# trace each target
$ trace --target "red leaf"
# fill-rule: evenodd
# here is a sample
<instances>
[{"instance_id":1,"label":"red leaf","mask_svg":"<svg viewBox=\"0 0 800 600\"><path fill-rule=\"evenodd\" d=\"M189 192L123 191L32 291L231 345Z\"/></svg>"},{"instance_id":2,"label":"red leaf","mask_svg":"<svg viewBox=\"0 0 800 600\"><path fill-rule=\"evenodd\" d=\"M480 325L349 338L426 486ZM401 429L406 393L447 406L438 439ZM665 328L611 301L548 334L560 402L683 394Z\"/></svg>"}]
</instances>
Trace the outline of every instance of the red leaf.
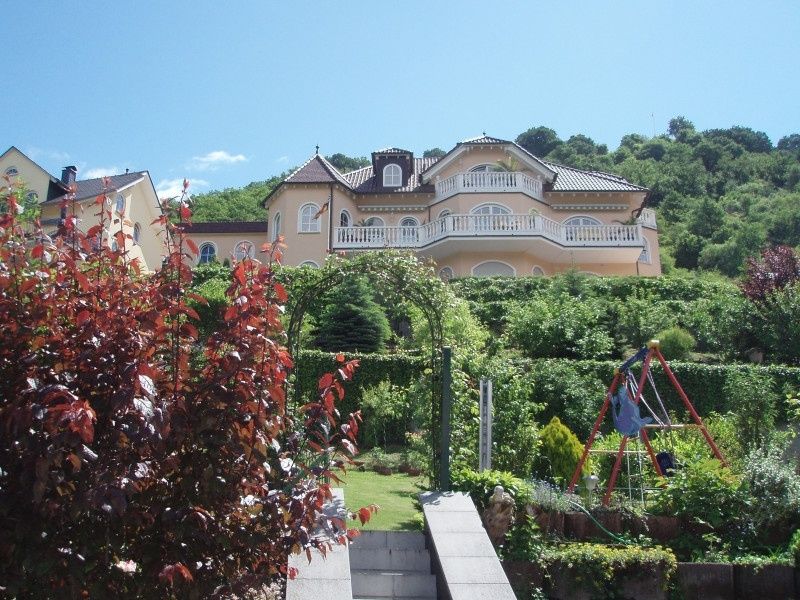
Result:
<instances>
[{"instance_id":1,"label":"red leaf","mask_svg":"<svg viewBox=\"0 0 800 600\"><path fill-rule=\"evenodd\" d=\"M165 566L159 574L159 580L172 586L178 581L192 582L193 578L187 567L180 562L174 564Z\"/></svg>"},{"instance_id":2,"label":"red leaf","mask_svg":"<svg viewBox=\"0 0 800 600\"><path fill-rule=\"evenodd\" d=\"M185 241L187 245L191 251L194 255L199 255L199 249L195 242L190 238L185 238Z\"/></svg>"},{"instance_id":3,"label":"red leaf","mask_svg":"<svg viewBox=\"0 0 800 600\"><path fill-rule=\"evenodd\" d=\"M233 319L237 316L237 308L235 305L228 307L224 315L224 321L229 321Z\"/></svg>"},{"instance_id":4,"label":"red leaf","mask_svg":"<svg viewBox=\"0 0 800 600\"><path fill-rule=\"evenodd\" d=\"M343 353L338 353L335 358L337 363L342 363L345 361L345 357Z\"/></svg>"},{"instance_id":5,"label":"red leaf","mask_svg":"<svg viewBox=\"0 0 800 600\"><path fill-rule=\"evenodd\" d=\"M31 252L31 256L34 258L42 258L42 257L44 253L44 248L43 244L36 244L38 245L34 246Z\"/></svg>"},{"instance_id":6,"label":"red leaf","mask_svg":"<svg viewBox=\"0 0 800 600\"><path fill-rule=\"evenodd\" d=\"M318 388L321 390L328 387L333 383L333 377L330 373L326 373L320 378Z\"/></svg>"},{"instance_id":7,"label":"red leaf","mask_svg":"<svg viewBox=\"0 0 800 600\"><path fill-rule=\"evenodd\" d=\"M369 509L364 507L359 509L357 515L362 525L368 523L371 517L371 513Z\"/></svg>"},{"instance_id":8,"label":"red leaf","mask_svg":"<svg viewBox=\"0 0 800 600\"><path fill-rule=\"evenodd\" d=\"M236 281L242 286L246 285L247 281L243 263L240 262L234 270L233 275Z\"/></svg>"},{"instance_id":9,"label":"red leaf","mask_svg":"<svg viewBox=\"0 0 800 600\"><path fill-rule=\"evenodd\" d=\"M180 216L182 220L187 220L191 218L192 212L191 211L186 204L182 204L180 210Z\"/></svg>"}]
</instances>

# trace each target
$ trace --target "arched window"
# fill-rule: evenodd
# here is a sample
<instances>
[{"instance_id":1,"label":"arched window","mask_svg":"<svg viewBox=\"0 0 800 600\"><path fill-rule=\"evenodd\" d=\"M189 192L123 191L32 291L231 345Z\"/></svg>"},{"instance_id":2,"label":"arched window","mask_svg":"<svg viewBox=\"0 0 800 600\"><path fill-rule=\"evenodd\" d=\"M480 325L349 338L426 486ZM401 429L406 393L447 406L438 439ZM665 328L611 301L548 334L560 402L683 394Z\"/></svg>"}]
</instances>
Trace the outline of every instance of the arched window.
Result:
<instances>
[{"instance_id":1,"label":"arched window","mask_svg":"<svg viewBox=\"0 0 800 600\"><path fill-rule=\"evenodd\" d=\"M121 194L117 194L116 199L115 209L118 214L122 215L125 211L125 197Z\"/></svg>"},{"instance_id":2,"label":"arched window","mask_svg":"<svg viewBox=\"0 0 800 600\"><path fill-rule=\"evenodd\" d=\"M236 244L234 252L234 256L237 261L243 260L246 258L253 258L255 255L255 250L254 246L252 242L246 240L242 240Z\"/></svg>"},{"instance_id":3,"label":"arched window","mask_svg":"<svg viewBox=\"0 0 800 600\"><path fill-rule=\"evenodd\" d=\"M643 245L643 249L637 261L646 264L651 264L652 259L650 252L650 246L649 242L646 237L642 236Z\"/></svg>"},{"instance_id":4,"label":"arched window","mask_svg":"<svg viewBox=\"0 0 800 600\"><path fill-rule=\"evenodd\" d=\"M133 235L133 243L138 245L140 243L141 233L141 226L138 222L134 224Z\"/></svg>"},{"instance_id":5,"label":"arched window","mask_svg":"<svg viewBox=\"0 0 800 600\"><path fill-rule=\"evenodd\" d=\"M385 237L385 223L382 218L373 216L365 220L364 223L365 230L361 237L363 237L363 241L370 242L375 242L382 243Z\"/></svg>"},{"instance_id":6,"label":"arched window","mask_svg":"<svg viewBox=\"0 0 800 600\"><path fill-rule=\"evenodd\" d=\"M471 214L480 215L502 215L511 214L511 210L503 205L492 203L486 203L488 204L483 204L476 207L471 210Z\"/></svg>"},{"instance_id":7,"label":"arched window","mask_svg":"<svg viewBox=\"0 0 800 600\"><path fill-rule=\"evenodd\" d=\"M417 219L413 217L404 217L400 222L400 238L402 243L407 244L412 244L418 240L418 229L419 223Z\"/></svg>"},{"instance_id":8,"label":"arched window","mask_svg":"<svg viewBox=\"0 0 800 600\"><path fill-rule=\"evenodd\" d=\"M382 218L373 216L365 220L364 225L367 227L384 227L385 223Z\"/></svg>"},{"instance_id":9,"label":"arched window","mask_svg":"<svg viewBox=\"0 0 800 600\"><path fill-rule=\"evenodd\" d=\"M450 281L454 277L454 273L451 267L445 266L439 270L439 276L444 282Z\"/></svg>"},{"instance_id":10,"label":"arched window","mask_svg":"<svg viewBox=\"0 0 800 600\"><path fill-rule=\"evenodd\" d=\"M385 166L383 170L383 187L400 187L402 184L402 172L399 165L393 163Z\"/></svg>"},{"instance_id":11,"label":"arched window","mask_svg":"<svg viewBox=\"0 0 800 600\"><path fill-rule=\"evenodd\" d=\"M346 210L342 210L340 213L340 227L351 227L352 223L352 219L350 213Z\"/></svg>"},{"instance_id":12,"label":"arched window","mask_svg":"<svg viewBox=\"0 0 800 600\"><path fill-rule=\"evenodd\" d=\"M592 242L598 240L598 232L592 228L603 224L600 221L592 217L584 216L576 216L566 219L564 222L565 229L564 234L566 240L572 242Z\"/></svg>"},{"instance_id":13,"label":"arched window","mask_svg":"<svg viewBox=\"0 0 800 600\"><path fill-rule=\"evenodd\" d=\"M39 195L38 197L38 193L34 191L31 191L26 194L26 199L30 202L34 202L38 201Z\"/></svg>"},{"instance_id":14,"label":"arched window","mask_svg":"<svg viewBox=\"0 0 800 600\"><path fill-rule=\"evenodd\" d=\"M319 215L318 217L319 207L313 203L306 203L300 207L299 211L298 226L298 231L304 233L319 233L321 228Z\"/></svg>"},{"instance_id":15,"label":"arched window","mask_svg":"<svg viewBox=\"0 0 800 600\"><path fill-rule=\"evenodd\" d=\"M444 209L439 213L438 218L440 218L440 219L452 214L452 211L449 209Z\"/></svg>"},{"instance_id":16,"label":"arched window","mask_svg":"<svg viewBox=\"0 0 800 600\"><path fill-rule=\"evenodd\" d=\"M319 268L319 266L316 262L310 260L306 261L305 261L298 266L302 267Z\"/></svg>"},{"instance_id":17,"label":"arched window","mask_svg":"<svg viewBox=\"0 0 800 600\"><path fill-rule=\"evenodd\" d=\"M18 169L14 166L9 166L5 171L5 175L10 177L14 177L18 175L19 173Z\"/></svg>"},{"instance_id":18,"label":"arched window","mask_svg":"<svg viewBox=\"0 0 800 600\"><path fill-rule=\"evenodd\" d=\"M471 172L486 172L493 171L494 169L494 165L488 164L481 164L473 167L468 170Z\"/></svg>"},{"instance_id":19,"label":"arched window","mask_svg":"<svg viewBox=\"0 0 800 600\"><path fill-rule=\"evenodd\" d=\"M281 234L281 215L279 211L273 218L273 222L272 241L276 241Z\"/></svg>"},{"instance_id":20,"label":"arched window","mask_svg":"<svg viewBox=\"0 0 800 600\"><path fill-rule=\"evenodd\" d=\"M544 270L539 266L537 265L533 267L532 271L532 275L538 277L546 276Z\"/></svg>"},{"instance_id":21,"label":"arched window","mask_svg":"<svg viewBox=\"0 0 800 600\"><path fill-rule=\"evenodd\" d=\"M472 272L473 276L481 277L496 276L515 276L516 272L514 268L506 263L499 261L486 261L472 267Z\"/></svg>"},{"instance_id":22,"label":"arched window","mask_svg":"<svg viewBox=\"0 0 800 600\"><path fill-rule=\"evenodd\" d=\"M216 261L216 246L211 242L204 242L200 247L199 257L198 264L205 264Z\"/></svg>"},{"instance_id":23,"label":"arched window","mask_svg":"<svg viewBox=\"0 0 800 600\"><path fill-rule=\"evenodd\" d=\"M601 221L592 217L584 216L578 216L572 217L564 221L564 225L569 226L583 226L602 225Z\"/></svg>"}]
</instances>

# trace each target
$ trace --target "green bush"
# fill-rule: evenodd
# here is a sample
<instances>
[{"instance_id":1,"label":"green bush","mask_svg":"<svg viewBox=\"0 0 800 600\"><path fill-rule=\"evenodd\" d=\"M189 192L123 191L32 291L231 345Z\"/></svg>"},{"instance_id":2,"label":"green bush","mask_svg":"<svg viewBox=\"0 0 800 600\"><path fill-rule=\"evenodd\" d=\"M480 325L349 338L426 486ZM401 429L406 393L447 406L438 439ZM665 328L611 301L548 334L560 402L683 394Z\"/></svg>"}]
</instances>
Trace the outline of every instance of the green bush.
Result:
<instances>
[{"instance_id":1,"label":"green bush","mask_svg":"<svg viewBox=\"0 0 800 600\"><path fill-rule=\"evenodd\" d=\"M610 335L600 327L600 319L604 312L602 303L592 299L577 301L571 297L563 294L558 296L543 296L524 302L511 305L507 319L506 335L509 343L517 348L525 355L533 358L542 357L602 358L610 356L613 346L613 341Z\"/></svg>"},{"instance_id":2,"label":"green bush","mask_svg":"<svg viewBox=\"0 0 800 600\"><path fill-rule=\"evenodd\" d=\"M580 582L595 589L592 597L609 598L619 598L619 592L615 585L615 577L620 576L634 576L648 578L663 575L663 588L667 589L677 570L677 559L670 550L661 548L646 548L638 546L630 546L618 548L597 544L579 543L555 547L546 551L542 557L544 563L551 569L555 562L570 568Z\"/></svg>"},{"instance_id":3,"label":"green bush","mask_svg":"<svg viewBox=\"0 0 800 600\"><path fill-rule=\"evenodd\" d=\"M706 459L686 464L683 468L675 471L674 475L666 481L667 487L657 495L653 507L655 512L689 518L708 524L716 528L733 521L745 511L749 500L746 485L739 476L723 465L716 459Z\"/></svg>"},{"instance_id":4,"label":"green bush","mask_svg":"<svg viewBox=\"0 0 800 600\"><path fill-rule=\"evenodd\" d=\"M793 555L795 566L796 568L800 568L800 528L793 533L789 546L789 552Z\"/></svg>"},{"instance_id":5,"label":"green bush","mask_svg":"<svg viewBox=\"0 0 800 600\"><path fill-rule=\"evenodd\" d=\"M583 451L583 446L575 435L557 417L553 417L549 423L540 430L541 448L541 457L538 467L538 473L541 479L548 479L559 485L566 485L572 478ZM584 465L583 472L588 472L588 465Z\"/></svg>"},{"instance_id":6,"label":"green bush","mask_svg":"<svg viewBox=\"0 0 800 600\"><path fill-rule=\"evenodd\" d=\"M383 447L393 444L405 444L405 432L411 428L413 411L407 390L385 380L374 386L369 387L361 391L362 424L359 431L359 442L363 447L368 448L379 446Z\"/></svg>"},{"instance_id":7,"label":"green bush","mask_svg":"<svg viewBox=\"0 0 800 600\"><path fill-rule=\"evenodd\" d=\"M314 343L319 349L332 352L347 351L359 351L367 353L377 352L383 350L391 332L387 318L383 310L375 301L365 279L358 277L351 277L343 280L328 296L326 305L317 322L317 328Z\"/></svg>"},{"instance_id":8,"label":"green bush","mask_svg":"<svg viewBox=\"0 0 800 600\"><path fill-rule=\"evenodd\" d=\"M784 458L784 448L779 446L753 450L743 464L744 480L753 499L752 509L747 513L757 528L772 526L791 527L800 526L800 481L795 472L794 459Z\"/></svg>"},{"instance_id":9,"label":"green bush","mask_svg":"<svg viewBox=\"0 0 800 600\"><path fill-rule=\"evenodd\" d=\"M736 415L739 432L747 447L753 448L762 444L774 430L778 407L778 396L775 391L775 382L769 375L763 375L753 371L733 372L727 379L723 387L723 391L727 396L731 411Z\"/></svg>"},{"instance_id":10,"label":"green bush","mask_svg":"<svg viewBox=\"0 0 800 600\"><path fill-rule=\"evenodd\" d=\"M496 470L487 470L480 472L468 469L458 469L453 472L451 479L451 486L453 490L469 494L479 511L483 511L486 507L495 487L500 484L515 500L516 510L524 512L525 507L530 501L530 490L527 483L523 479L519 478L508 472Z\"/></svg>"},{"instance_id":11,"label":"green bush","mask_svg":"<svg viewBox=\"0 0 800 600\"><path fill-rule=\"evenodd\" d=\"M189 305L197 312L199 317L198 328L201 338L205 339L220 328L223 323L224 310L230 305L230 299L225 295L230 283L230 269L226 269L229 278L225 280L215 276L201 277L201 282L194 285L190 288L190 292L198 295L205 299L205 304L195 299L189 299ZM222 266L217 270L206 269L205 273L215 273L222 270Z\"/></svg>"},{"instance_id":12,"label":"green bush","mask_svg":"<svg viewBox=\"0 0 800 600\"><path fill-rule=\"evenodd\" d=\"M680 327L675 326L657 333L656 338L660 341L661 347L661 351L667 360L679 360L687 357L691 351L695 348L696 342L692 334Z\"/></svg>"}]
</instances>

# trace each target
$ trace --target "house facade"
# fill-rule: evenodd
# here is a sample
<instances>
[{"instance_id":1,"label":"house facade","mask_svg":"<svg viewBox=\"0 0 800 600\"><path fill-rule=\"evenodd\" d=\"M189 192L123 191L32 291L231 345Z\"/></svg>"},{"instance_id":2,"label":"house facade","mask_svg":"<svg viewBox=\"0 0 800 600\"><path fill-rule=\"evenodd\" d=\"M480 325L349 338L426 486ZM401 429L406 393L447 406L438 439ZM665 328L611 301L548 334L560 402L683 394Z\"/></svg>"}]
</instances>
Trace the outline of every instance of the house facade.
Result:
<instances>
[{"instance_id":1,"label":"house facade","mask_svg":"<svg viewBox=\"0 0 800 600\"><path fill-rule=\"evenodd\" d=\"M103 235L102 243L114 247L117 243L114 236L121 230L127 237L126 248L130 259L137 259L143 271L153 271L159 269L164 253L163 241L164 227L153 223L161 214L160 203L148 171L129 172L104 178L98 178L81 180L77 178L77 169L73 166L64 167L60 178L56 178L18 149L13 146L0 156L0 173L23 182L28 199L38 201L41 212L40 218L45 234L55 234L61 221L73 212L78 217L78 227L85 232L99 221L95 199L105 192L111 200L112 219ZM73 188L74 193L69 203L64 207L63 200Z\"/></svg>"},{"instance_id":2,"label":"house facade","mask_svg":"<svg viewBox=\"0 0 800 600\"><path fill-rule=\"evenodd\" d=\"M551 275L571 268L597 275L657 275L661 272L655 212L643 207L649 191L615 175L572 168L539 159L514 142L485 136L460 142L443 157L419 158L404 149L389 148L373 152L371 166L343 174L317 153L278 186L264 201L269 213L268 240L285 237L284 264L321 266L329 253L353 253L386 248L409 249L422 258L433 259L441 277L505 275Z\"/></svg>"}]
</instances>

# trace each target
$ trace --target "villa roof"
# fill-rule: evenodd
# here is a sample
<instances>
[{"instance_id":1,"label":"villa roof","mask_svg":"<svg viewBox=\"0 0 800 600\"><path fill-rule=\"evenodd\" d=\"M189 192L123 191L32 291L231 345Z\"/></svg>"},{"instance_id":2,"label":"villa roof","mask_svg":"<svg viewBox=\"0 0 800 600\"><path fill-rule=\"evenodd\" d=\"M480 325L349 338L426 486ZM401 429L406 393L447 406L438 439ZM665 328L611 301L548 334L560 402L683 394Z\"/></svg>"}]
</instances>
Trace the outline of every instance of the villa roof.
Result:
<instances>
[{"instance_id":1,"label":"villa roof","mask_svg":"<svg viewBox=\"0 0 800 600\"><path fill-rule=\"evenodd\" d=\"M490 145L505 144L513 143L512 142L498 138L490 136L488 136L484 133L483 135L478 137L466 139L458 144L486 144Z\"/></svg>"},{"instance_id":2,"label":"villa roof","mask_svg":"<svg viewBox=\"0 0 800 600\"><path fill-rule=\"evenodd\" d=\"M386 148L374 151L373 154L411 154L411 152L407 150L402 149L395 147Z\"/></svg>"},{"instance_id":3,"label":"villa roof","mask_svg":"<svg viewBox=\"0 0 800 600\"><path fill-rule=\"evenodd\" d=\"M315 154L288 177L282 183L338 183L349 188L349 184L336 168L321 155Z\"/></svg>"},{"instance_id":4,"label":"villa roof","mask_svg":"<svg viewBox=\"0 0 800 600\"><path fill-rule=\"evenodd\" d=\"M434 186L429 184L421 185L419 175L426 169L437 161L439 157L428 157L426 158L415 158L413 171L406 185L402 187L394 188L384 188L379 180L375 175L372 165L345 174L344 178L348 180L350 187L357 193L395 193L399 192L404 193L410 192L423 193L434 193Z\"/></svg>"},{"instance_id":5,"label":"villa roof","mask_svg":"<svg viewBox=\"0 0 800 600\"><path fill-rule=\"evenodd\" d=\"M76 187L75 200L79 201L82 200L96 197L106 191L115 191L120 190L142 179L148 173L144 171L142 172L133 172L117 175L108 176L108 186L104 188L104 178L97 178L75 181ZM47 201L44 203L55 203L61 201L62 196Z\"/></svg>"},{"instance_id":6,"label":"villa roof","mask_svg":"<svg viewBox=\"0 0 800 600\"><path fill-rule=\"evenodd\" d=\"M620 176L598 171L586 171L543 160L542 162L558 174L552 186L552 191L559 192L582 192L586 191L599 192L611 192L634 191L648 192L647 188L633 184Z\"/></svg>"},{"instance_id":7,"label":"villa roof","mask_svg":"<svg viewBox=\"0 0 800 600\"><path fill-rule=\"evenodd\" d=\"M184 231L187 233L217 233L221 234L228 233L266 233L268 225L267 221L244 222L242 221L228 221L224 222L194 222L190 224L184 224Z\"/></svg>"}]
</instances>

